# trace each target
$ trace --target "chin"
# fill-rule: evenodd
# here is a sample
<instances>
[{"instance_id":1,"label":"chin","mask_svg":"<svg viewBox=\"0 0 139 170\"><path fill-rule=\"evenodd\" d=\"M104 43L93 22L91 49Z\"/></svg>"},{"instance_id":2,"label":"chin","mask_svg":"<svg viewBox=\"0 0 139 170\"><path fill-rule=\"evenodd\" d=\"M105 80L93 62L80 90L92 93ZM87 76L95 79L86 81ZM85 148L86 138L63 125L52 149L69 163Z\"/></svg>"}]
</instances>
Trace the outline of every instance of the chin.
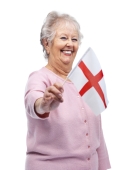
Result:
<instances>
[{"instance_id":1,"label":"chin","mask_svg":"<svg viewBox=\"0 0 139 170\"><path fill-rule=\"evenodd\" d=\"M67 65L72 65L73 61L71 60L64 60L63 63Z\"/></svg>"}]
</instances>

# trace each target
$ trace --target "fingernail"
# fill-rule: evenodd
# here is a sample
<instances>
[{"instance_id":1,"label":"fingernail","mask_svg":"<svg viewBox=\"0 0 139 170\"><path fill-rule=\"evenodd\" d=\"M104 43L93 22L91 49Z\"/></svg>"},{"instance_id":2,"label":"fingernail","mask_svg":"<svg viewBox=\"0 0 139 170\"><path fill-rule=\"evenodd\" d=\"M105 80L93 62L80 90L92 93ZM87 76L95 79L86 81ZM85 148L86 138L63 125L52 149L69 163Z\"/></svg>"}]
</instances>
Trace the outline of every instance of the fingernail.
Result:
<instances>
[{"instance_id":1,"label":"fingernail","mask_svg":"<svg viewBox=\"0 0 139 170\"><path fill-rule=\"evenodd\" d=\"M59 90L63 93L65 91L62 89Z\"/></svg>"},{"instance_id":2,"label":"fingernail","mask_svg":"<svg viewBox=\"0 0 139 170\"><path fill-rule=\"evenodd\" d=\"M62 95L61 92L60 94L58 94L61 99Z\"/></svg>"}]
</instances>

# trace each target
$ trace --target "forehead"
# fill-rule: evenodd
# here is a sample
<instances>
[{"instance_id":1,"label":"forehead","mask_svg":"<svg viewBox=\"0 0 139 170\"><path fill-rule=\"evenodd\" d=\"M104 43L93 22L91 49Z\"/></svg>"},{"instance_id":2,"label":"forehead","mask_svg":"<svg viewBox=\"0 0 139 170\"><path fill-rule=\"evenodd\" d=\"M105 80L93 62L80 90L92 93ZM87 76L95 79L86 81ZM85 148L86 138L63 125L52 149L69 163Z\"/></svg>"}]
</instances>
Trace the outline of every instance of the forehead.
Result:
<instances>
[{"instance_id":1,"label":"forehead","mask_svg":"<svg viewBox=\"0 0 139 170\"><path fill-rule=\"evenodd\" d=\"M67 22L62 23L64 22L60 23L56 28L56 35L66 34L74 36L78 36L78 32L74 24Z\"/></svg>"}]
</instances>

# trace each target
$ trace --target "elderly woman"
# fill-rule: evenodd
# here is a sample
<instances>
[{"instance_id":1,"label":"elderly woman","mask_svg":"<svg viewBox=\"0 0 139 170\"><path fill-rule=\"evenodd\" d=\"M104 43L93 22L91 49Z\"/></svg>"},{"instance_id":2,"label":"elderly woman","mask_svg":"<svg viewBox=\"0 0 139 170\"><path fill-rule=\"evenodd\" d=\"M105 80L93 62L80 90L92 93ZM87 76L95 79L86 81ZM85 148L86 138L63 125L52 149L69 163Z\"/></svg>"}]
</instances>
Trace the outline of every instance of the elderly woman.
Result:
<instances>
[{"instance_id":1,"label":"elderly woman","mask_svg":"<svg viewBox=\"0 0 139 170\"><path fill-rule=\"evenodd\" d=\"M95 115L82 99L74 85L70 80L66 81L63 88L63 83L71 70L73 62L75 58L81 41L82 36L78 22L72 17L66 14L60 14L56 12L49 13L41 30L41 35L40 39L45 53L45 57L49 58L46 66L41 68L41 69L30 74L26 87L25 96L25 105L28 123L27 144L26 170L106 170L110 168L109 158L103 135L101 124L101 117Z\"/></svg>"}]
</instances>

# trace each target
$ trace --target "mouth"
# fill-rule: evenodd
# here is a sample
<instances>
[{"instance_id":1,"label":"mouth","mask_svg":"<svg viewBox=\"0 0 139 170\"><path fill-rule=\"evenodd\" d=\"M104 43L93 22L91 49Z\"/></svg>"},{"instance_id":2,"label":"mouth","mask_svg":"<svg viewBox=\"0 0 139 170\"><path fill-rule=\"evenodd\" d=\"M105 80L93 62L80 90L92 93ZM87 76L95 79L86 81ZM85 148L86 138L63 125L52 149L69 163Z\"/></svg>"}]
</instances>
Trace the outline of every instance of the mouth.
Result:
<instances>
[{"instance_id":1,"label":"mouth","mask_svg":"<svg viewBox=\"0 0 139 170\"><path fill-rule=\"evenodd\" d=\"M71 50L61 50L61 52L63 52L65 54L69 54L69 55L73 53L73 51Z\"/></svg>"}]
</instances>

